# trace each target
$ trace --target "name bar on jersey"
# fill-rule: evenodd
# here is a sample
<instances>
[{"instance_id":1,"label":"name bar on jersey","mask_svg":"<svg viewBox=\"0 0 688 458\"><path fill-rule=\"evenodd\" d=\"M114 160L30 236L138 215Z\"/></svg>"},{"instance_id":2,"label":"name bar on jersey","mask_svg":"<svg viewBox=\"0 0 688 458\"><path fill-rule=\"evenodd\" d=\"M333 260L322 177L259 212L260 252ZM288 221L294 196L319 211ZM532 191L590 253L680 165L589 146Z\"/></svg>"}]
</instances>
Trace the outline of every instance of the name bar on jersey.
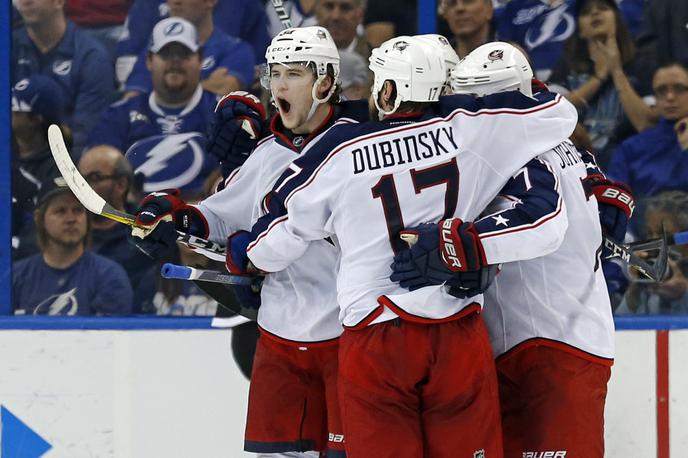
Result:
<instances>
[{"instance_id":1,"label":"name bar on jersey","mask_svg":"<svg viewBox=\"0 0 688 458\"><path fill-rule=\"evenodd\" d=\"M454 140L453 127L440 127L430 131L426 131L398 138L390 139L364 145L351 151L354 168L354 174L358 174L368 170L374 170L403 164L416 162L436 156L453 153L457 150L458 146Z\"/></svg>"}]
</instances>

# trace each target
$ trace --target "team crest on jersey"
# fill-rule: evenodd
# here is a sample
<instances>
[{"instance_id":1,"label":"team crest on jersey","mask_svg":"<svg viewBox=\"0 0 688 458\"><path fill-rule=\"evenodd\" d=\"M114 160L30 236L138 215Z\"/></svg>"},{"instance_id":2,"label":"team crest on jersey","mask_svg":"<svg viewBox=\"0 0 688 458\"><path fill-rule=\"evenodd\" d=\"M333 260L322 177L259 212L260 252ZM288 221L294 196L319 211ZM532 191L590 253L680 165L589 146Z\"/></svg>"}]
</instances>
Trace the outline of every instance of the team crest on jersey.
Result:
<instances>
[{"instance_id":1,"label":"team crest on jersey","mask_svg":"<svg viewBox=\"0 0 688 458\"><path fill-rule=\"evenodd\" d=\"M67 60L63 61L58 61L54 62L52 68L54 73L61 76L64 76L70 73L72 64L72 60Z\"/></svg>"},{"instance_id":2,"label":"team crest on jersey","mask_svg":"<svg viewBox=\"0 0 688 458\"><path fill-rule=\"evenodd\" d=\"M299 147L303 144L304 140L305 139L301 136L296 136L298 137L294 137L293 142L292 142L294 146Z\"/></svg>"},{"instance_id":3,"label":"team crest on jersey","mask_svg":"<svg viewBox=\"0 0 688 458\"><path fill-rule=\"evenodd\" d=\"M502 60L503 58L504 51L502 50L494 50L488 54L488 60L492 62L499 60Z\"/></svg>"},{"instance_id":4,"label":"team crest on jersey","mask_svg":"<svg viewBox=\"0 0 688 458\"><path fill-rule=\"evenodd\" d=\"M400 51L398 52L403 52L409 45L409 43L405 41L399 41L395 43L394 42L393 49Z\"/></svg>"},{"instance_id":5,"label":"team crest on jersey","mask_svg":"<svg viewBox=\"0 0 688 458\"><path fill-rule=\"evenodd\" d=\"M203 61L202 66L202 70L206 70L214 67L216 63L214 56L207 56Z\"/></svg>"},{"instance_id":6,"label":"team crest on jersey","mask_svg":"<svg viewBox=\"0 0 688 458\"><path fill-rule=\"evenodd\" d=\"M134 169L135 175L143 176L143 191L147 193L166 189L177 188L194 192L202 189L204 180L217 164L208 158L204 151L205 143L205 136L196 132L171 135L159 135L146 138L135 143L128 150L125 155Z\"/></svg>"},{"instance_id":7,"label":"team crest on jersey","mask_svg":"<svg viewBox=\"0 0 688 458\"><path fill-rule=\"evenodd\" d=\"M129 120L130 124L136 122L149 122L149 118L146 115L139 112L135 110L133 110L129 112Z\"/></svg>"}]
</instances>

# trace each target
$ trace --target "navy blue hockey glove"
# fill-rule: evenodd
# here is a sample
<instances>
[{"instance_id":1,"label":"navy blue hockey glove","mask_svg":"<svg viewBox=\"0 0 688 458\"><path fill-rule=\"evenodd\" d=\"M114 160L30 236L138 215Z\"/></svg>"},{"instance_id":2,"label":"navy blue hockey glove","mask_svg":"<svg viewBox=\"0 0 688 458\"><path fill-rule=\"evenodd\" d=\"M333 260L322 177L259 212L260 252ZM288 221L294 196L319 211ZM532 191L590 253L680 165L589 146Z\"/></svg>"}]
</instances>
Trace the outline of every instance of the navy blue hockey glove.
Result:
<instances>
[{"instance_id":1,"label":"navy blue hockey glove","mask_svg":"<svg viewBox=\"0 0 688 458\"><path fill-rule=\"evenodd\" d=\"M600 222L604 233L619 243L623 243L627 229L628 222L631 217L635 207L634 197L629 187L620 182L612 181L600 174L592 174L583 179L582 181L587 197L594 195L598 203ZM606 247L603 256L608 256Z\"/></svg>"},{"instance_id":2,"label":"navy blue hockey glove","mask_svg":"<svg viewBox=\"0 0 688 458\"><path fill-rule=\"evenodd\" d=\"M224 96L218 103L215 109L214 117L209 129L208 136L207 152L221 163L223 176L225 180L233 170L241 166L252 152L266 127L266 111L258 98L246 91L234 91Z\"/></svg>"},{"instance_id":3,"label":"navy blue hockey glove","mask_svg":"<svg viewBox=\"0 0 688 458\"><path fill-rule=\"evenodd\" d=\"M413 290L426 286L455 282L455 286L462 287L462 275L456 275L462 273L479 271L487 265L481 243L477 231L472 223L464 223L459 218L442 220L439 224L429 223L422 224L413 229L402 231L400 236L412 245L410 249L399 252L395 257L391 266L393 273L389 279L399 283L402 287Z\"/></svg>"},{"instance_id":4,"label":"navy blue hockey glove","mask_svg":"<svg viewBox=\"0 0 688 458\"><path fill-rule=\"evenodd\" d=\"M143 199L135 216L136 227L131 229L132 241L137 247L151 258L156 259L169 256L176 251L177 230L204 238L208 238L208 225L204 216L194 207L187 205L179 196L179 190L167 190L169 191L151 193Z\"/></svg>"},{"instance_id":5,"label":"navy blue hockey glove","mask_svg":"<svg viewBox=\"0 0 688 458\"><path fill-rule=\"evenodd\" d=\"M226 250L225 267L229 273L237 275L246 275L249 262L246 251L249 244L252 240L251 232L245 231L239 231L230 235L227 239Z\"/></svg>"},{"instance_id":6,"label":"navy blue hockey glove","mask_svg":"<svg viewBox=\"0 0 688 458\"><path fill-rule=\"evenodd\" d=\"M490 265L475 271L459 272L450 280L446 283L450 287L448 293L455 297L462 299L484 293L492 283L494 279L499 272L499 267L496 265Z\"/></svg>"}]
</instances>

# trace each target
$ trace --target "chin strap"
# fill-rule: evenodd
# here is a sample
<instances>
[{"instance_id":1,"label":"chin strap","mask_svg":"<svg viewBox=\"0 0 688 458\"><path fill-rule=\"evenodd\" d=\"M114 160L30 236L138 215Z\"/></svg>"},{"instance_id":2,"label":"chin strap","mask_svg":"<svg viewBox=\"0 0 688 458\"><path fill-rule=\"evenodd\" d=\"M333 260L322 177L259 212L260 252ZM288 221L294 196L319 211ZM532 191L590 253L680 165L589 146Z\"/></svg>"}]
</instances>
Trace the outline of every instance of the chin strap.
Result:
<instances>
[{"instance_id":1,"label":"chin strap","mask_svg":"<svg viewBox=\"0 0 688 458\"><path fill-rule=\"evenodd\" d=\"M319 104L327 103L333 94L337 86L333 83L329 91L326 96L322 99L318 99L317 94L317 89L327 76L328 75L322 75L317 78L312 87L312 95L313 101L310 109L307 115L306 121L310 120L314 114Z\"/></svg>"}]
</instances>

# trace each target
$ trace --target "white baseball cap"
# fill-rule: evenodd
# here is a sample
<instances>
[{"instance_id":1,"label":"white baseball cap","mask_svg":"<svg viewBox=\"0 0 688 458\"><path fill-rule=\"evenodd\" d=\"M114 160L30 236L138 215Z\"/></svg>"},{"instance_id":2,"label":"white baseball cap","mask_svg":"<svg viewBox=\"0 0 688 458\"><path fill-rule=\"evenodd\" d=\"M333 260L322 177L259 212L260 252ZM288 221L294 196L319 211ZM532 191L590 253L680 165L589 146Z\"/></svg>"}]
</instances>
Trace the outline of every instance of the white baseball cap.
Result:
<instances>
[{"instance_id":1,"label":"white baseball cap","mask_svg":"<svg viewBox=\"0 0 688 458\"><path fill-rule=\"evenodd\" d=\"M165 45L172 43L180 43L189 49L193 52L197 52L199 48L198 37L195 26L187 20L177 17L171 17L159 21L155 26L151 35L149 50L154 53L158 53Z\"/></svg>"}]
</instances>

